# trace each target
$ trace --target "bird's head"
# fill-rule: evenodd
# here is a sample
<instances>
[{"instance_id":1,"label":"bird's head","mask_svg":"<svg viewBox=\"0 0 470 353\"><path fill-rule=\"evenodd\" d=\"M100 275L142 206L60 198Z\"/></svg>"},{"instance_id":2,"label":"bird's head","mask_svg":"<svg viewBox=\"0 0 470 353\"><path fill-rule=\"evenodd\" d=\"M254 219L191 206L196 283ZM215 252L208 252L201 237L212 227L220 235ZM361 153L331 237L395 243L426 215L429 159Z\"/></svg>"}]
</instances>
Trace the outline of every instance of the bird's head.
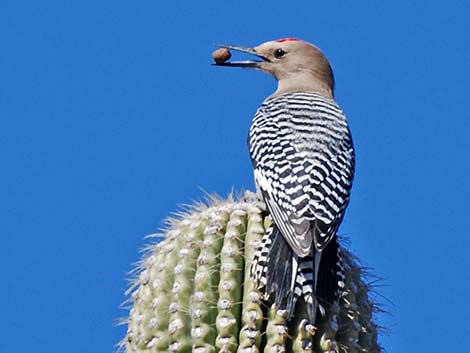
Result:
<instances>
[{"instance_id":1,"label":"bird's head","mask_svg":"<svg viewBox=\"0 0 470 353\"><path fill-rule=\"evenodd\" d=\"M257 56L260 60L236 61L232 61L216 64L220 66L227 66L258 69L275 77L278 82L278 88L274 95L291 91L313 91L321 94L329 98L333 98L334 92L334 78L332 69L327 59L320 49L313 45L305 41L295 38L287 38L266 42L253 48L231 45L218 45L227 49L251 54Z\"/></svg>"}]
</instances>

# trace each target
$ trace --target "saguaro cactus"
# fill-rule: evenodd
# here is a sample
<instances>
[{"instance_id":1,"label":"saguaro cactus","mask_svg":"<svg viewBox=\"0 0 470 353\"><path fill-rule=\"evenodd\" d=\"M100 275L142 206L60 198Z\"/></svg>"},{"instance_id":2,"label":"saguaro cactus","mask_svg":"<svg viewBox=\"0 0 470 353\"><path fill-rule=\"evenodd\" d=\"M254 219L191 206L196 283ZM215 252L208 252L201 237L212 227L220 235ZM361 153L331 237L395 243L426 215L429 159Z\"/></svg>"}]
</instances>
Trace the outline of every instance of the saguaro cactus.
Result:
<instances>
[{"instance_id":1,"label":"saguaro cactus","mask_svg":"<svg viewBox=\"0 0 470 353\"><path fill-rule=\"evenodd\" d=\"M213 199L209 206L199 205L169 221L169 226L163 235L153 235L163 239L155 245L151 245L139 267L139 274L129 292L132 306L127 320L128 330L122 345L128 353L166 352L225 353L279 353L284 352L303 353L326 352L381 352L377 340L377 327L372 317L376 307L369 297L369 288L363 278L363 271L351 254L342 248L346 272L346 284L336 307L330 308L314 327L307 320L306 309L299 302L293 320L287 322L285 313L261 298L249 274L252 254L270 222L269 217L265 217L262 204L248 193L240 201Z\"/></svg>"}]
</instances>

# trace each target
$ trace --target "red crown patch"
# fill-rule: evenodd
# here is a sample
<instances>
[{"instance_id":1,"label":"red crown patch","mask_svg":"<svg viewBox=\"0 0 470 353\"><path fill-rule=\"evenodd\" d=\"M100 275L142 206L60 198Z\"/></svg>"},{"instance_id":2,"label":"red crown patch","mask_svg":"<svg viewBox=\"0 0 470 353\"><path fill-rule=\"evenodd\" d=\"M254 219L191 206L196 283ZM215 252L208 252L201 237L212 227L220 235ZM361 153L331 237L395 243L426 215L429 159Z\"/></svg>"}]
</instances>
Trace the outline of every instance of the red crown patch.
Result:
<instances>
[{"instance_id":1,"label":"red crown patch","mask_svg":"<svg viewBox=\"0 0 470 353\"><path fill-rule=\"evenodd\" d=\"M293 41L300 41L300 39L296 38L284 38L276 40L276 42L280 43L284 42Z\"/></svg>"}]
</instances>

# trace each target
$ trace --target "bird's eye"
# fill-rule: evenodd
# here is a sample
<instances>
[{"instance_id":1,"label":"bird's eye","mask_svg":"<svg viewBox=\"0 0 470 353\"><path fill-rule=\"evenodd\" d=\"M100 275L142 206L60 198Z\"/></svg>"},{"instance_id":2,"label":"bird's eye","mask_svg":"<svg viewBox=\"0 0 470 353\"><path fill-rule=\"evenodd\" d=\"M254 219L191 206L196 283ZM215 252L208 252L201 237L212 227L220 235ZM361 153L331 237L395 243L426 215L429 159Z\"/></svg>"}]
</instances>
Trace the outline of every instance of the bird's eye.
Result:
<instances>
[{"instance_id":1,"label":"bird's eye","mask_svg":"<svg viewBox=\"0 0 470 353\"><path fill-rule=\"evenodd\" d=\"M277 58L280 58L284 56L286 53L283 49L279 48L280 49L276 49L274 52L274 56Z\"/></svg>"}]
</instances>

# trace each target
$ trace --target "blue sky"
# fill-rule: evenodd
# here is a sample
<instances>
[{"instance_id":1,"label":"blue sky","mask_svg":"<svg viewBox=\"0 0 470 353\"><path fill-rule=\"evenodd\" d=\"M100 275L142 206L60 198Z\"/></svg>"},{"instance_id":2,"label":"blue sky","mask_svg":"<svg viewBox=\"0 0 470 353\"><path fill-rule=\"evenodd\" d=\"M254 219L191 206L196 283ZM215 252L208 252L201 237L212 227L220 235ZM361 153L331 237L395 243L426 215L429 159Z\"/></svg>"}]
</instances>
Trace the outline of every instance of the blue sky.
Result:
<instances>
[{"instance_id":1,"label":"blue sky","mask_svg":"<svg viewBox=\"0 0 470 353\"><path fill-rule=\"evenodd\" d=\"M0 353L112 352L125 330L112 324L127 312L119 309L127 285L126 274L139 258L145 235L154 232L179 204L202 198L205 191L226 195L233 189L254 188L246 144L248 126L259 103L276 88L273 79L258 72L210 66L214 42L253 45L272 39L294 36L314 42L327 54L335 71L337 86L336 97L349 119L357 151L357 172L351 203L340 232L351 238L351 249L383 279L380 292L394 304L385 304L391 315L381 317L380 323L389 329L380 339L388 352L421 351L467 351L470 286L468 181L470 141L468 94L470 51L468 43L470 4L466 1L321 2L313 1L255 3L250 1L185 2L137 1L2 1L0 5L0 160L3 166L0 176L0 314Z\"/></svg>"}]
</instances>

